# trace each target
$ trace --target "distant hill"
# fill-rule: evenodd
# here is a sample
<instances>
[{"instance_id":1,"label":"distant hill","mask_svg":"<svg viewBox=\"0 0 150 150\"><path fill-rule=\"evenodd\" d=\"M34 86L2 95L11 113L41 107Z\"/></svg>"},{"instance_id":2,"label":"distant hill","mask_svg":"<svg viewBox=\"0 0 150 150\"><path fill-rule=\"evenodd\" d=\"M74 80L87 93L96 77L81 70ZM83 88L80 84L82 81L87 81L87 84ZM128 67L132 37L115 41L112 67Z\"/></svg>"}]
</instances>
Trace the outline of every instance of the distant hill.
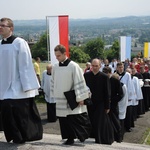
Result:
<instances>
[{"instance_id":1,"label":"distant hill","mask_svg":"<svg viewBox=\"0 0 150 150\"><path fill-rule=\"evenodd\" d=\"M146 23L150 23L150 16L127 16L127 17L111 18L107 18L91 19L69 19L69 24L72 25L81 25L79 26L86 25L97 25L112 24L110 23L117 24L136 24L140 23L142 24ZM14 20L14 24L17 26L46 26L46 20L43 19L39 20Z\"/></svg>"},{"instance_id":2,"label":"distant hill","mask_svg":"<svg viewBox=\"0 0 150 150\"><path fill-rule=\"evenodd\" d=\"M88 19L69 19L69 32L72 42L81 41L81 42L86 40L98 37L104 37L107 42L107 44L111 44L116 38L122 35L130 35L135 38L139 39L142 35L142 40L140 39L140 43L142 43L145 41L149 40L150 36L150 16L128 16L126 17L112 18L108 18ZM14 32L16 35L24 37L26 39L31 39L38 40L41 34L45 33L47 29L46 24L46 19L43 19L39 20L14 20L15 28Z\"/></svg>"}]
</instances>

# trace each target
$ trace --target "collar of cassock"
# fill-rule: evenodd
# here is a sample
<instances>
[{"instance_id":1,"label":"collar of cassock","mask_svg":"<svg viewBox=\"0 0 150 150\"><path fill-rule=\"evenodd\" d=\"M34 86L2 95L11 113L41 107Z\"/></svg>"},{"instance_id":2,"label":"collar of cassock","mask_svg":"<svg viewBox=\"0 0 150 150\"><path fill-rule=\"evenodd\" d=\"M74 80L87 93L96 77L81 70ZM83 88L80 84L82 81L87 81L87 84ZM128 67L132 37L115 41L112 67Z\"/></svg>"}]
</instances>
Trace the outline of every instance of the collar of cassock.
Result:
<instances>
[{"instance_id":1,"label":"collar of cassock","mask_svg":"<svg viewBox=\"0 0 150 150\"><path fill-rule=\"evenodd\" d=\"M121 73L117 72L117 73L119 76L123 76L125 73L126 72Z\"/></svg>"},{"instance_id":2,"label":"collar of cassock","mask_svg":"<svg viewBox=\"0 0 150 150\"><path fill-rule=\"evenodd\" d=\"M67 58L65 61L61 62L59 62L59 66L68 66L68 64L69 64L71 60Z\"/></svg>"},{"instance_id":3,"label":"collar of cassock","mask_svg":"<svg viewBox=\"0 0 150 150\"><path fill-rule=\"evenodd\" d=\"M3 38L2 43L3 44L11 44L14 40L16 37L12 35L6 38Z\"/></svg>"},{"instance_id":4,"label":"collar of cassock","mask_svg":"<svg viewBox=\"0 0 150 150\"><path fill-rule=\"evenodd\" d=\"M52 74L47 72L47 75L51 75Z\"/></svg>"}]
</instances>

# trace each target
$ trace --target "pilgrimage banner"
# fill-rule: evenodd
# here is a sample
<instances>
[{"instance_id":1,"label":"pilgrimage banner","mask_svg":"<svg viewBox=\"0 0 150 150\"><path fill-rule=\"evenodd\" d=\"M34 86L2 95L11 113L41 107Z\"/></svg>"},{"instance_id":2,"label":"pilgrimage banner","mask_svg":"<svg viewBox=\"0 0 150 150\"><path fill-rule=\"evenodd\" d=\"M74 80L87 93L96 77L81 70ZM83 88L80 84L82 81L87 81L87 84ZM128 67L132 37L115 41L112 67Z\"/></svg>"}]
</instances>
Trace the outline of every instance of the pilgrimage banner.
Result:
<instances>
[{"instance_id":1,"label":"pilgrimage banner","mask_svg":"<svg viewBox=\"0 0 150 150\"><path fill-rule=\"evenodd\" d=\"M49 45L50 53L51 64L56 64L54 63L58 62L54 54L54 48L59 44L61 44L65 46L66 48L68 58L69 56L69 47L68 34L69 36L68 31L68 15L63 15L65 16L47 16L48 31L49 35L49 42L48 40L50 47Z\"/></svg>"},{"instance_id":2,"label":"pilgrimage banner","mask_svg":"<svg viewBox=\"0 0 150 150\"><path fill-rule=\"evenodd\" d=\"M127 59L131 60L131 37L129 36L121 36L120 39L120 60L123 62Z\"/></svg>"},{"instance_id":3,"label":"pilgrimage banner","mask_svg":"<svg viewBox=\"0 0 150 150\"><path fill-rule=\"evenodd\" d=\"M144 45L144 57L146 58L150 58L150 42L145 42Z\"/></svg>"}]
</instances>

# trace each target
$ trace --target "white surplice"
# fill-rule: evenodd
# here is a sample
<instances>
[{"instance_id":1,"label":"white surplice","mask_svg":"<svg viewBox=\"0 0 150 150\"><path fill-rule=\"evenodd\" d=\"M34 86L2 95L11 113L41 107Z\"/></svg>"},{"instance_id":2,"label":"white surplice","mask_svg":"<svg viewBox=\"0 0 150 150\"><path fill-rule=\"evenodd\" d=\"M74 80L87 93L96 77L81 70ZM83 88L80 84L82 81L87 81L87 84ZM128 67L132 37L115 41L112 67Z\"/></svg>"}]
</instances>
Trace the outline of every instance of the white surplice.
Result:
<instances>
[{"instance_id":1,"label":"white surplice","mask_svg":"<svg viewBox=\"0 0 150 150\"><path fill-rule=\"evenodd\" d=\"M133 89L133 85L131 80L131 76L127 71L121 79L121 77L120 75L121 80L120 81L124 84L126 85L128 94L128 106L131 106L132 104L132 100L135 99L135 93Z\"/></svg>"},{"instance_id":2,"label":"white surplice","mask_svg":"<svg viewBox=\"0 0 150 150\"><path fill-rule=\"evenodd\" d=\"M56 103L55 99L50 96L50 91L51 77L52 79L51 75L49 75L47 74L47 70L44 70L42 74L41 87L43 89L45 96L45 100L49 103Z\"/></svg>"},{"instance_id":3,"label":"white surplice","mask_svg":"<svg viewBox=\"0 0 150 150\"><path fill-rule=\"evenodd\" d=\"M18 37L10 44L1 44L1 40L0 43L0 100L9 99L17 99L33 97L38 94L38 89L40 86L37 79L32 62L32 60L30 50L28 44L24 39Z\"/></svg>"}]
</instances>

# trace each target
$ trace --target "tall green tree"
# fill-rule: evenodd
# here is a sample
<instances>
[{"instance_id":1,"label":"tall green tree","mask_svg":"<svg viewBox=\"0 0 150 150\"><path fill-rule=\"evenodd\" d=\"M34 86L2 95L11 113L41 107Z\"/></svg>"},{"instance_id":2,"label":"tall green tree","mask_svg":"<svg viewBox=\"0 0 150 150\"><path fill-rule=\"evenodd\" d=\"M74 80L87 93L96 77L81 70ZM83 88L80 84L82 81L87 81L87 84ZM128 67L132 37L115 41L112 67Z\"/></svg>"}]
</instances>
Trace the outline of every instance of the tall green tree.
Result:
<instances>
[{"instance_id":1,"label":"tall green tree","mask_svg":"<svg viewBox=\"0 0 150 150\"><path fill-rule=\"evenodd\" d=\"M115 58L119 59L120 57L120 45L118 40L115 40L111 48L113 52L114 56L114 58Z\"/></svg>"},{"instance_id":2,"label":"tall green tree","mask_svg":"<svg viewBox=\"0 0 150 150\"><path fill-rule=\"evenodd\" d=\"M104 43L102 39L101 38L97 38L92 40L91 40L88 42L87 43L85 47L85 53L89 54L89 55L91 59L96 58L103 58L104 56Z\"/></svg>"},{"instance_id":3,"label":"tall green tree","mask_svg":"<svg viewBox=\"0 0 150 150\"><path fill-rule=\"evenodd\" d=\"M111 48L107 50L104 51L104 57L108 59L110 61L115 58L118 59L119 59L120 55L119 57L120 53L120 51L119 53L120 49L119 43L116 39L116 42L115 40Z\"/></svg>"},{"instance_id":4,"label":"tall green tree","mask_svg":"<svg viewBox=\"0 0 150 150\"><path fill-rule=\"evenodd\" d=\"M32 56L33 58L40 57L41 60L47 60L48 58L47 43L47 34L46 33L42 35L40 39L31 49Z\"/></svg>"}]
</instances>

